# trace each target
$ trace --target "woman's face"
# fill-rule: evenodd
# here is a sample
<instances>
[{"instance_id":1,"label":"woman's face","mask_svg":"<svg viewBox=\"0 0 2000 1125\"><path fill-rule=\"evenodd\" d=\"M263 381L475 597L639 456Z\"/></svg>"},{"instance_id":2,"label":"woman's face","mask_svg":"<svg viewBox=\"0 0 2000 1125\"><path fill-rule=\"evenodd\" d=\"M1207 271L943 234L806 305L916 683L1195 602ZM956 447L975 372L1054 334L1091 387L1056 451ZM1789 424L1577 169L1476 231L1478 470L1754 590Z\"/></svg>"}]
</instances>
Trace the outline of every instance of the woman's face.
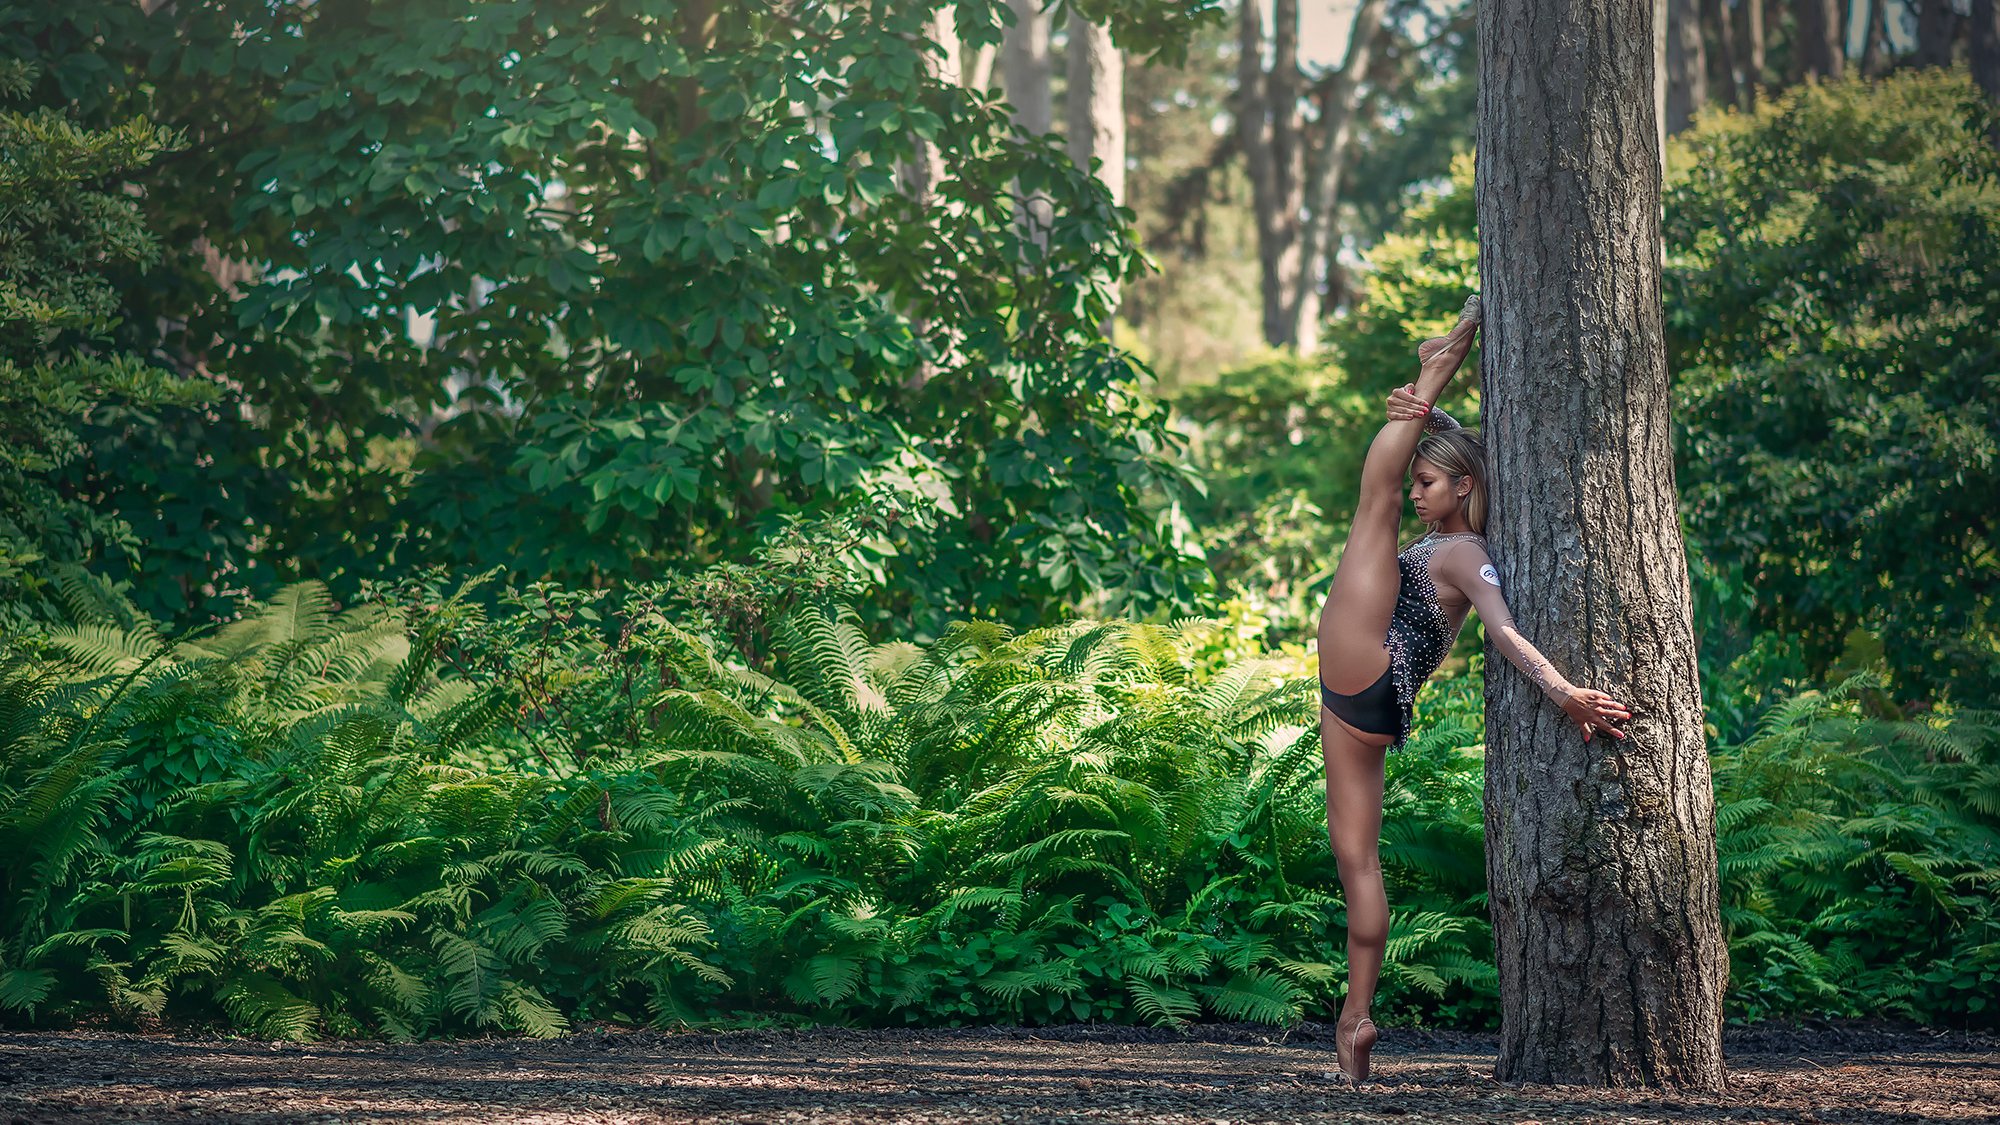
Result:
<instances>
[{"instance_id":1,"label":"woman's face","mask_svg":"<svg viewBox=\"0 0 2000 1125\"><path fill-rule=\"evenodd\" d=\"M1469 482L1457 481L1433 463L1419 457L1411 463L1411 487L1410 496L1420 520L1426 523L1438 523L1459 513L1461 500L1469 489Z\"/></svg>"}]
</instances>

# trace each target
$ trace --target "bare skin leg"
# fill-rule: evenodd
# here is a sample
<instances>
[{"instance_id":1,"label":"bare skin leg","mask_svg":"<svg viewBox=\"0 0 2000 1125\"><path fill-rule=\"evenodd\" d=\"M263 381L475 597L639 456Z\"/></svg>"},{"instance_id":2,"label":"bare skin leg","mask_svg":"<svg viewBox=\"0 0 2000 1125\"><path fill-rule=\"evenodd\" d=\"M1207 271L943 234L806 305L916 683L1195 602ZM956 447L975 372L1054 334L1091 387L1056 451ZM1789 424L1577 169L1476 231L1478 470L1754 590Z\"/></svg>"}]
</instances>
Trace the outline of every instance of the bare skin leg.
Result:
<instances>
[{"instance_id":1,"label":"bare skin leg","mask_svg":"<svg viewBox=\"0 0 2000 1125\"><path fill-rule=\"evenodd\" d=\"M1359 499L1351 530L1318 624L1319 673L1323 684L1335 691L1350 695L1371 685L1387 666L1388 656L1383 646L1399 583L1395 547L1402 514L1404 481L1407 467L1425 431L1422 419L1387 422L1374 438L1364 463ZM1466 320L1445 337L1423 360L1415 391L1424 400L1435 403L1469 352L1478 323Z\"/></svg>"},{"instance_id":2,"label":"bare skin leg","mask_svg":"<svg viewBox=\"0 0 2000 1125\"><path fill-rule=\"evenodd\" d=\"M1390 918L1378 852L1383 810L1385 738L1358 733L1322 707L1320 716L1327 781L1327 808L1330 838L1337 861L1347 912L1348 991L1336 1027L1336 1051L1341 1072L1357 1082L1367 1077L1369 1052L1377 1037L1372 1023L1367 1021L1383 961Z\"/></svg>"},{"instance_id":3,"label":"bare skin leg","mask_svg":"<svg viewBox=\"0 0 2000 1125\"><path fill-rule=\"evenodd\" d=\"M1355 730L1322 707L1320 717L1326 772L1329 833L1347 903L1349 986L1336 1029L1336 1046L1341 1072L1357 1082L1367 1077L1376 1031L1369 1017L1384 955L1389 919L1379 855L1385 748L1392 738ZM1402 512L1404 475L1424 431L1422 419L1385 424L1372 443L1364 463L1360 502L1318 626L1319 674L1323 685L1349 695L1370 686L1387 667L1389 658L1383 644L1400 584L1395 546ZM1464 321L1447 336L1419 347L1421 367L1416 386L1418 396L1435 403L1469 352L1478 321Z\"/></svg>"}]
</instances>

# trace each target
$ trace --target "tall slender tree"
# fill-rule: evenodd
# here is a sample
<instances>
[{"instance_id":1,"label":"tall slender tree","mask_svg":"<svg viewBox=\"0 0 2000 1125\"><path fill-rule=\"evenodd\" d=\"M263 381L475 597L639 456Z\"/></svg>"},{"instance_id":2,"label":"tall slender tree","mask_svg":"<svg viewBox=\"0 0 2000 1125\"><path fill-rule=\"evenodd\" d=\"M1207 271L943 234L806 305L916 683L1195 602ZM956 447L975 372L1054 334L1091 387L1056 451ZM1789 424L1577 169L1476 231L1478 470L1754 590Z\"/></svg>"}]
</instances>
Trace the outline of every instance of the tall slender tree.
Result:
<instances>
[{"instance_id":1,"label":"tall slender tree","mask_svg":"<svg viewBox=\"0 0 2000 1125\"><path fill-rule=\"evenodd\" d=\"M1503 1007L1499 1078L1516 1081L1721 1087L1721 1002L1728 964L1720 926L1713 798L1705 749L1686 563L1675 490L1660 287L1660 162L1655 142L1653 6L1613 0L1524 0L1479 8L1480 79L1477 194L1486 318L1482 381L1492 482L1489 545L1524 631L1555 661L1633 706L1627 739L1585 742L1540 691L1496 657L1488 659L1486 827L1489 890Z\"/></svg>"},{"instance_id":2,"label":"tall slender tree","mask_svg":"<svg viewBox=\"0 0 2000 1125\"><path fill-rule=\"evenodd\" d=\"M1827 79L1838 79L1843 75L1845 59L1842 29L1843 0L1794 0L1792 7L1794 20L1792 48L1794 69L1800 77L1814 75Z\"/></svg>"},{"instance_id":3,"label":"tall slender tree","mask_svg":"<svg viewBox=\"0 0 2000 1125\"><path fill-rule=\"evenodd\" d=\"M1386 5L1370 0L1357 4L1345 65L1308 83L1299 62L1299 0L1271 0L1271 33L1266 37L1262 6L1254 0L1243 0L1239 9L1237 137L1251 184L1259 251L1264 338L1269 345L1296 348L1313 333L1301 327L1308 317L1316 323L1320 310L1316 298L1321 256L1331 251L1328 218L1338 203L1339 184L1375 45L1382 29ZM1319 106L1320 117L1307 121L1302 107L1309 102Z\"/></svg>"},{"instance_id":4,"label":"tall slender tree","mask_svg":"<svg viewBox=\"0 0 2000 1125\"><path fill-rule=\"evenodd\" d=\"M1707 63L1704 47L1700 0L1669 0L1666 25L1667 39L1666 62L1667 72L1666 123L1668 134L1676 134L1685 129L1708 100Z\"/></svg>"},{"instance_id":5,"label":"tall slender tree","mask_svg":"<svg viewBox=\"0 0 2000 1125\"><path fill-rule=\"evenodd\" d=\"M1973 0L1971 11L1971 33L1970 56L1974 79L1995 105L2000 107L2000 0ZM2000 120L1996 120L1991 135L1996 146L2000 146Z\"/></svg>"},{"instance_id":6,"label":"tall slender tree","mask_svg":"<svg viewBox=\"0 0 2000 1125\"><path fill-rule=\"evenodd\" d=\"M1917 7L1917 17L1915 61L1919 66L1949 66L1953 59L1958 17L1951 0L1915 0Z\"/></svg>"},{"instance_id":7,"label":"tall slender tree","mask_svg":"<svg viewBox=\"0 0 2000 1125\"><path fill-rule=\"evenodd\" d=\"M1740 61L1735 41L1735 29L1726 0L1701 0L1701 21L1713 49L1708 51L1709 73L1717 99L1726 105L1740 107L1744 104L1742 94L1745 83L1739 72Z\"/></svg>"},{"instance_id":8,"label":"tall slender tree","mask_svg":"<svg viewBox=\"0 0 2000 1125\"><path fill-rule=\"evenodd\" d=\"M1765 0L1739 0L1738 11L1741 16L1741 34L1738 38L1741 49L1739 66L1744 76L1746 105L1754 105L1766 80L1767 48Z\"/></svg>"}]
</instances>

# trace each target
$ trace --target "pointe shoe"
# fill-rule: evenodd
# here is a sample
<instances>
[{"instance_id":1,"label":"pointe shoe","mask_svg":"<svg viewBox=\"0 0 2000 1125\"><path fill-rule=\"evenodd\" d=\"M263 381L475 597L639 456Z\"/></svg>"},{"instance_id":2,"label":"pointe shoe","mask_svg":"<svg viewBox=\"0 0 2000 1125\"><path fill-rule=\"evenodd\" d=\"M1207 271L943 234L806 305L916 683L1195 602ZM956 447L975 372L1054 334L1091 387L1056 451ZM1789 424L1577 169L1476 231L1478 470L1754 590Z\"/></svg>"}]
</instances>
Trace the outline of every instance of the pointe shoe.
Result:
<instances>
[{"instance_id":1,"label":"pointe shoe","mask_svg":"<svg viewBox=\"0 0 2000 1125\"><path fill-rule=\"evenodd\" d=\"M1348 1082L1357 1085L1367 1080L1371 1069L1370 1056L1380 1033L1370 1019L1364 1017L1345 1033L1345 1046L1343 1050L1343 1034L1337 1023L1336 1028L1336 1057L1340 1075Z\"/></svg>"},{"instance_id":2,"label":"pointe shoe","mask_svg":"<svg viewBox=\"0 0 2000 1125\"><path fill-rule=\"evenodd\" d=\"M1468 296L1461 310L1458 322L1451 331L1444 336L1428 339L1418 345L1418 357L1420 362L1427 362L1431 356L1451 342L1469 323L1475 328L1483 323L1483 306L1480 296L1475 293Z\"/></svg>"}]
</instances>

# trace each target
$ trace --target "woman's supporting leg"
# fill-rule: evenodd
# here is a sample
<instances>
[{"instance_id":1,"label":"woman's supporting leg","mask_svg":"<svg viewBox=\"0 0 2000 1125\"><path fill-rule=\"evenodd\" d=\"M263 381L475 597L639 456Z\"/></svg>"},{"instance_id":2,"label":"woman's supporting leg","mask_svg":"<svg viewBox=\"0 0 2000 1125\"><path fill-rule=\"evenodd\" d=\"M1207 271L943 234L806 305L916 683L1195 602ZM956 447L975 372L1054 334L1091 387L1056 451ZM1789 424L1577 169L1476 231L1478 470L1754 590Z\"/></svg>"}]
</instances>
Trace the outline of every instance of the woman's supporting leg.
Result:
<instances>
[{"instance_id":1,"label":"woman's supporting leg","mask_svg":"<svg viewBox=\"0 0 2000 1125\"><path fill-rule=\"evenodd\" d=\"M1372 442L1364 463L1359 498L1349 535L1318 623L1319 674L1324 685L1343 694L1357 693L1376 681L1387 666L1388 656L1383 647L1399 584L1395 547L1402 514L1405 472L1425 429L1422 419L1387 422ZM1465 359L1478 326L1477 320L1464 320L1438 346L1425 348L1415 392L1426 401L1435 402Z\"/></svg>"},{"instance_id":2,"label":"woman's supporting leg","mask_svg":"<svg viewBox=\"0 0 2000 1125\"><path fill-rule=\"evenodd\" d=\"M1383 810L1385 747L1364 742L1322 706L1320 716L1327 781L1326 800L1329 831L1347 910L1348 990L1336 1028L1342 1073L1358 1081L1367 1075L1367 1053L1375 1041L1372 1024L1355 1034L1358 1024L1369 1016L1384 956L1390 922L1379 856L1379 841Z\"/></svg>"}]
</instances>

